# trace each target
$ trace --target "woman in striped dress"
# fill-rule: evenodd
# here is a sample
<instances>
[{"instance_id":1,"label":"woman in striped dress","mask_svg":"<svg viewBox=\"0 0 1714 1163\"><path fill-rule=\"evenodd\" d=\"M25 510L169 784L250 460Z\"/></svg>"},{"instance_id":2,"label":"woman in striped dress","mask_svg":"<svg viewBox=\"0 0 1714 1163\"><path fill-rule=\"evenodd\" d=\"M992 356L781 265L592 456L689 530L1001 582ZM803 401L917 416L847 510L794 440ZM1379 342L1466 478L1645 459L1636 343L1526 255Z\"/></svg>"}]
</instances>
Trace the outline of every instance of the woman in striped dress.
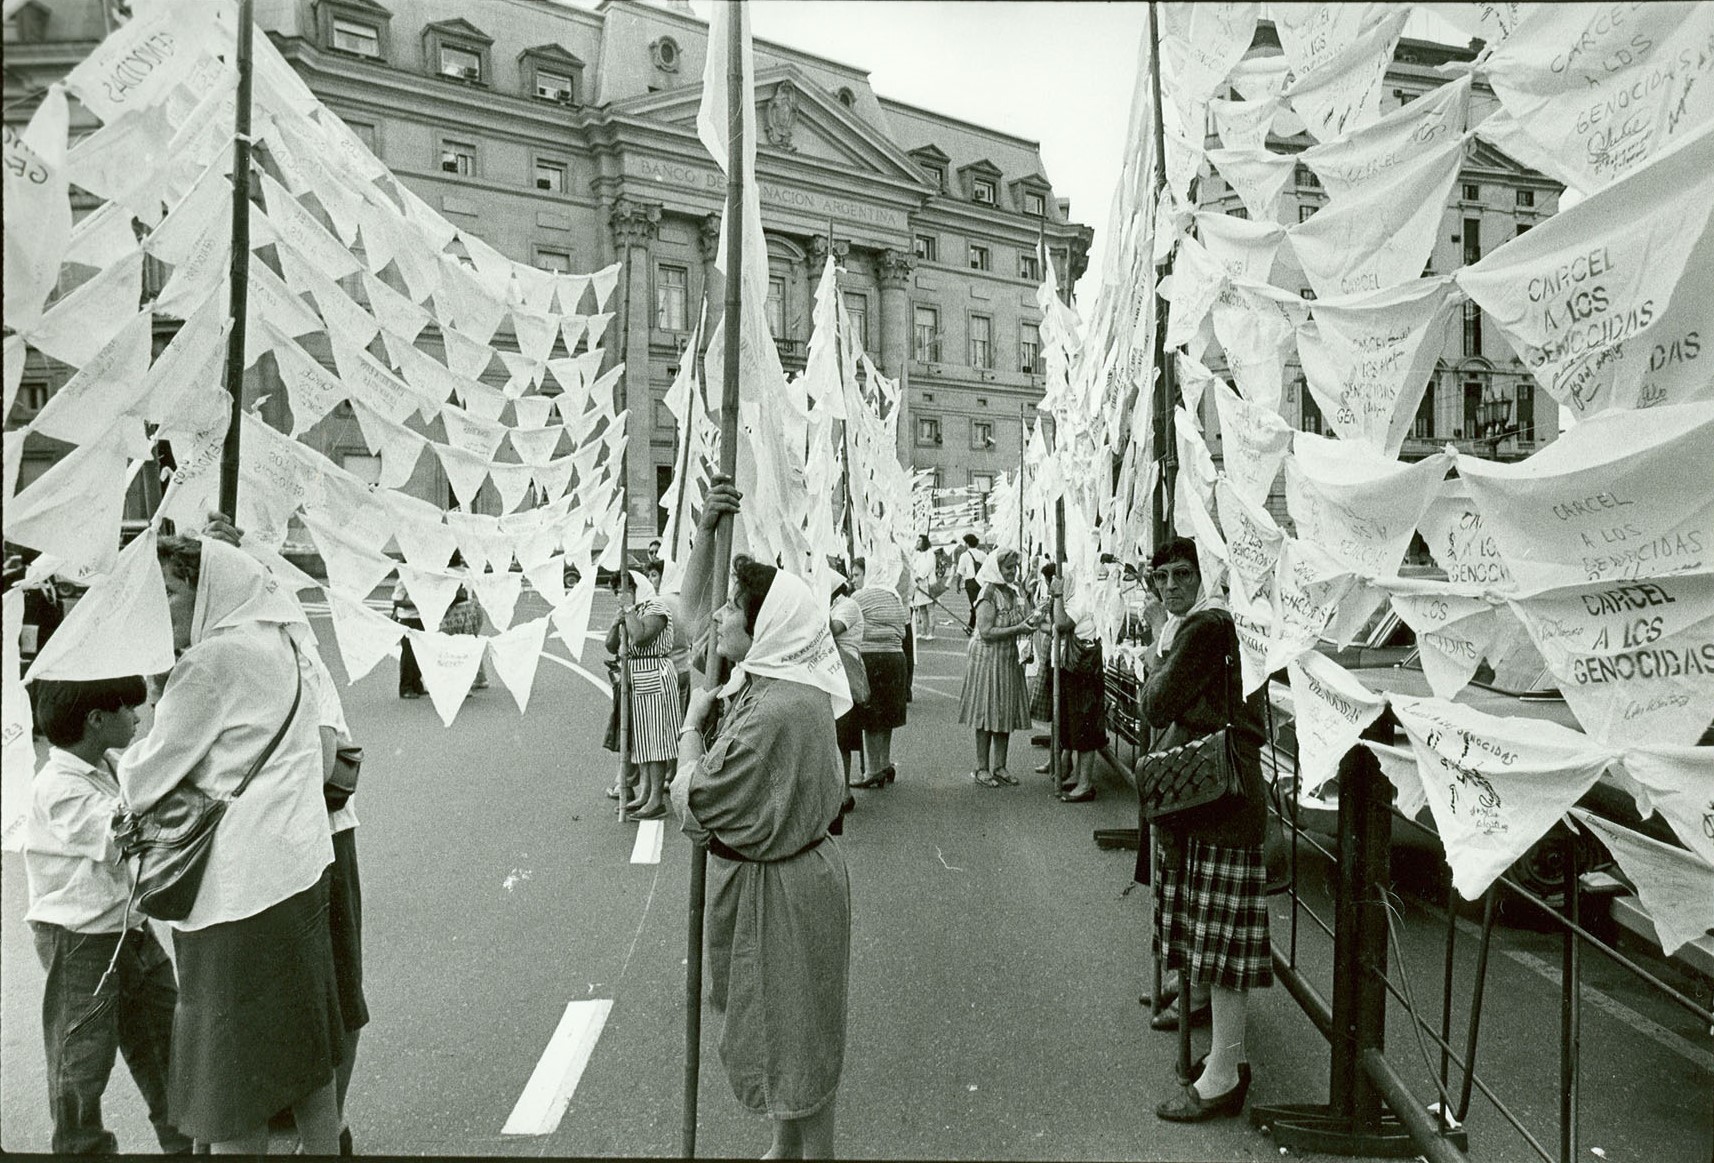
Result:
<instances>
[{"instance_id":1,"label":"woman in striped dress","mask_svg":"<svg viewBox=\"0 0 1714 1163\"><path fill-rule=\"evenodd\" d=\"M1023 666L1019 657L1018 640L1038 628L1017 583L1021 560L1017 551L1009 548L990 553L978 576L979 589L975 605L975 631L969 642L965 677L960 702L959 722L974 727L977 768L970 777L985 788L1019 783L1006 769L1010 731L1030 729L1029 702Z\"/></svg>"},{"instance_id":2,"label":"woman in striped dress","mask_svg":"<svg viewBox=\"0 0 1714 1163\"><path fill-rule=\"evenodd\" d=\"M668 767L676 761L680 708L677 673L672 661L673 619L669 607L660 601L648 580L632 570L620 577L619 614L606 638L608 652L619 652L622 625L629 636L627 667L630 681L630 722L631 760L640 775L639 797L624 804L629 819L661 819L665 814L663 794Z\"/></svg>"}]
</instances>

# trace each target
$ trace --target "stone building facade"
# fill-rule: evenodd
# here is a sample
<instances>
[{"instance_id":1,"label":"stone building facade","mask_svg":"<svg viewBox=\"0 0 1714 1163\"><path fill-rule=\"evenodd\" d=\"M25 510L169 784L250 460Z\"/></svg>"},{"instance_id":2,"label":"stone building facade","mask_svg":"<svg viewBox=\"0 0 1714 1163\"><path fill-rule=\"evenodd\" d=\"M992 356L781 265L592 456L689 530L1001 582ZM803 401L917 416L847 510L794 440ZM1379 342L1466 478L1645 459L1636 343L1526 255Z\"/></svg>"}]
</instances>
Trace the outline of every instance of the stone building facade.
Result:
<instances>
[{"instance_id":1,"label":"stone building facade","mask_svg":"<svg viewBox=\"0 0 1714 1163\"><path fill-rule=\"evenodd\" d=\"M625 262L606 346L628 369L632 538L647 539L671 471L674 430L662 398L679 365L705 295L720 299L714 263L725 182L695 135L708 27L683 4L608 0L590 9L548 0L256 0L257 22L320 99L346 120L395 174L457 226L474 233L511 258L545 268L586 271ZM1051 252L1066 295L1085 265L1092 230L1074 222L1045 174L1037 143L876 95L863 69L760 40L755 49L759 183L770 264L769 319L788 374L804 366L815 284L830 246L839 259L847 305L879 367L905 385L899 453L908 465L934 470L941 485L985 487L1019 460L1026 420L1043 391L1034 292L1040 281L1038 246ZM103 35L103 5L30 1L5 23L7 120L27 120L32 92L66 71ZM312 435L334 461L359 465L367 453L348 424L349 439ZM32 363L28 401L38 405L64 376ZM54 455L32 449L26 481ZM29 419L22 403L8 423ZM433 481L412 488L434 495Z\"/></svg>"}]
</instances>

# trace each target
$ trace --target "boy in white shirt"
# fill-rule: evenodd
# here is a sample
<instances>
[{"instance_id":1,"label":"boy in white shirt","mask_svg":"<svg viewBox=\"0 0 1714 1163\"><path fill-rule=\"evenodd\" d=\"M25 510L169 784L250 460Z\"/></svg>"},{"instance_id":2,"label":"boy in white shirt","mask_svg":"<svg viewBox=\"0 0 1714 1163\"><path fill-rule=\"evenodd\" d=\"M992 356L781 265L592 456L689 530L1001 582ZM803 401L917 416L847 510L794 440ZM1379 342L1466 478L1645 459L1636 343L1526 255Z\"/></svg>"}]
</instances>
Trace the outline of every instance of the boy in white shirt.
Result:
<instances>
[{"instance_id":1,"label":"boy in white shirt","mask_svg":"<svg viewBox=\"0 0 1714 1163\"><path fill-rule=\"evenodd\" d=\"M144 679L133 677L88 681L41 680L32 689L38 724L52 746L33 783L24 854L30 900L28 919L46 976L43 1022L54 1153L105 1154L118 1151L116 1137L102 1125L101 1099L117 1054L121 1052L146 1103L161 1148L169 1153L189 1153L193 1143L167 1121L167 1074L177 987L172 965L141 914L126 915L130 883L112 836L111 821L121 802L111 756L129 745L137 727L136 707L147 701Z\"/></svg>"}]
</instances>

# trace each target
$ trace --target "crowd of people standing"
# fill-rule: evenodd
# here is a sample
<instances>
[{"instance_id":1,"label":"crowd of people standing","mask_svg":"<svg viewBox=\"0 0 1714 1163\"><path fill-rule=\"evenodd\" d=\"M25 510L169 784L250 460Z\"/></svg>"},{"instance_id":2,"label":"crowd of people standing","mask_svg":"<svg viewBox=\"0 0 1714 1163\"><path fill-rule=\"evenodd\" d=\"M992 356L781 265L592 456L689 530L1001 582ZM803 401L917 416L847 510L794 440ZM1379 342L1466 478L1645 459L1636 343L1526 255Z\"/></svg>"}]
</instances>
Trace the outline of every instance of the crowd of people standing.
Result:
<instances>
[{"instance_id":1,"label":"crowd of people standing","mask_svg":"<svg viewBox=\"0 0 1714 1163\"><path fill-rule=\"evenodd\" d=\"M36 719L51 748L35 781L26 847L35 945L47 975L43 1015L55 1152L112 1152L100 1098L118 1055L131 1068L163 1150L264 1151L271 1122L289 1116L309 1154L353 1150L343 1106L367 1009L362 990L361 901L350 790L335 775L354 740L300 603L237 545L240 533L220 517L202 539L162 538L159 553L178 659L168 675L35 684ZM737 1099L775 1124L774 1157L826 1157L833 1149L834 1106L843 1063L850 936L850 882L838 841L854 788L881 791L899 779L891 738L908 720L915 642L931 640L940 596L954 579L966 582L968 644L957 720L972 731L975 787L1015 787L1010 737L1056 717L1060 753L1040 766L1066 804L1092 801L1105 733L1104 661L1089 587L1047 565L1032 574L1018 549L967 540L949 564L924 540L899 578L870 578L864 558L836 563L825 593L774 566L739 556L728 580L713 577L709 536L700 536L677 594L661 594L661 562L616 576L617 613L605 637L615 695L605 744L629 759L609 790L628 819L662 819L670 804L711 856L706 930L711 1003L725 1015L719 1050ZM1175 539L1151 561L1141 709L1162 748L1228 728L1241 761L1243 796L1160 829L1159 851L1139 855L1137 880L1154 882L1154 955L1170 975L1154 1027L1212 1024L1213 1046L1157 1114L1187 1122L1238 1113L1251 1083L1244 1036L1249 991L1270 985L1258 696L1242 697L1232 616L1202 586L1193 542ZM122 862L135 821L189 786L225 804L189 907L171 918L173 962L151 932ZM708 497L702 532L741 506L737 490L717 480ZM709 644L731 676L717 687L702 676ZM137 741L138 708L151 703L153 727ZM413 688L408 645L400 666L401 695ZM396 617L414 617L408 593L395 593Z\"/></svg>"}]
</instances>

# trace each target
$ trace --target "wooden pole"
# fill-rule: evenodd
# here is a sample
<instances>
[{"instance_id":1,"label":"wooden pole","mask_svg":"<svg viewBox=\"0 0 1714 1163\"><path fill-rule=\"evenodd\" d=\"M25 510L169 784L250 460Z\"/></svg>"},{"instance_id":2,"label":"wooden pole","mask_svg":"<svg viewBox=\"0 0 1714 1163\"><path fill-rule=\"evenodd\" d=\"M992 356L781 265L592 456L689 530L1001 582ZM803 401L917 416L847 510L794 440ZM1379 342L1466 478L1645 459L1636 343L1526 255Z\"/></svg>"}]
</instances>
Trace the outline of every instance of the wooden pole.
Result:
<instances>
[{"instance_id":1,"label":"wooden pole","mask_svg":"<svg viewBox=\"0 0 1714 1163\"><path fill-rule=\"evenodd\" d=\"M1169 315L1165 300L1157 297L1154 361L1159 377L1154 404L1154 433L1157 459L1161 466L1160 479L1153 493L1153 541L1157 547L1171 536L1177 456L1171 428L1172 400L1176 393L1174 369L1167 358L1165 339ZM1157 209L1160 194L1167 186L1159 43L1159 8L1155 0L1149 0L1150 66L1155 137L1156 179L1154 193ZM1165 272L1170 274L1172 267L1170 257Z\"/></svg>"},{"instance_id":2,"label":"wooden pole","mask_svg":"<svg viewBox=\"0 0 1714 1163\"><path fill-rule=\"evenodd\" d=\"M620 791L617 812L621 820L627 820L633 762L631 693L632 677L629 669L631 642L628 622L622 612L619 620L618 679L619 781ZM621 558L617 592L622 594L628 579L625 575L628 568L630 511L629 452L629 415L621 444L620 485L624 499L620 532ZM624 233L622 249L622 269L625 285L621 306L623 319L621 334L629 337L632 320L632 247L629 226L622 226ZM619 413L626 414L629 404L628 383L632 372L628 365L619 383Z\"/></svg>"},{"instance_id":3,"label":"wooden pole","mask_svg":"<svg viewBox=\"0 0 1714 1163\"><path fill-rule=\"evenodd\" d=\"M1063 652L1059 622L1064 606L1065 536L1065 503L1062 495L1055 503L1055 580L1059 593L1051 599L1050 654L1052 689L1052 718L1050 726L1050 767L1055 793L1059 792L1063 785L1062 741L1060 727L1064 695L1062 679ZM1060 447L1055 430L1054 450Z\"/></svg>"},{"instance_id":4,"label":"wooden pole","mask_svg":"<svg viewBox=\"0 0 1714 1163\"><path fill-rule=\"evenodd\" d=\"M243 409L249 250L249 212L250 188L253 16L253 0L239 0L235 62L238 74L234 125L231 248L229 275L229 313L232 321L227 350L225 385L230 397L229 424L223 447L219 496L219 511L236 521L237 513L241 433Z\"/></svg>"},{"instance_id":5,"label":"wooden pole","mask_svg":"<svg viewBox=\"0 0 1714 1163\"><path fill-rule=\"evenodd\" d=\"M745 82L743 52L747 14L745 0L734 0L728 10L728 156L725 218L727 267L725 279L723 394L721 417L720 472L727 478L736 478L741 361L744 235L743 218ZM695 1158L700 1054L703 936L705 912L707 849L703 843L692 844L687 947L685 1057L682 1151L684 1158ZM713 560L711 566L721 594L730 597L729 570L734 527L730 516L724 514L716 524ZM705 667L705 681L712 690L720 684L720 664L715 635L711 635Z\"/></svg>"}]
</instances>

